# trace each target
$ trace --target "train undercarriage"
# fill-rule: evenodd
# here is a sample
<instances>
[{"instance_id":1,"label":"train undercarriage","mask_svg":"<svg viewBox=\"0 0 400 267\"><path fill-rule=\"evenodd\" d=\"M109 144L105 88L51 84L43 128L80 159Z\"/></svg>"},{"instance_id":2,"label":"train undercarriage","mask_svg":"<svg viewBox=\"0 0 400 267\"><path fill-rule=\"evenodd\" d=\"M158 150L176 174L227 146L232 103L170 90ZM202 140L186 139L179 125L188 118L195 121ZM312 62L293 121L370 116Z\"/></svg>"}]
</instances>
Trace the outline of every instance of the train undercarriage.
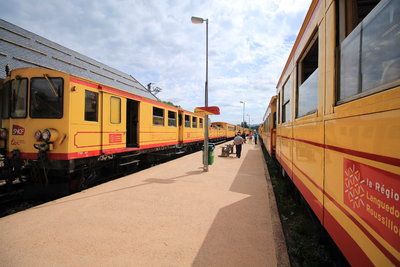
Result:
<instances>
[{"instance_id":1,"label":"train undercarriage","mask_svg":"<svg viewBox=\"0 0 400 267\"><path fill-rule=\"evenodd\" d=\"M197 142L193 143L159 147L122 153L110 154L103 154L99 156L67 160L52 160L47 158L46 152L38 152L38 159L21 159L18 149L12 152L12 157L6 157L4 151L0 155L0 160L1 164L0 169L0 181L12 190L13 184L18 183L22 183L33 186L50 187L57 184L66 184L69 192L76 192L102 182L129 174L134 172L140 168L146 168L188 153L199 151L202 147L203 142Z\"/></svg>"}]
</instances>

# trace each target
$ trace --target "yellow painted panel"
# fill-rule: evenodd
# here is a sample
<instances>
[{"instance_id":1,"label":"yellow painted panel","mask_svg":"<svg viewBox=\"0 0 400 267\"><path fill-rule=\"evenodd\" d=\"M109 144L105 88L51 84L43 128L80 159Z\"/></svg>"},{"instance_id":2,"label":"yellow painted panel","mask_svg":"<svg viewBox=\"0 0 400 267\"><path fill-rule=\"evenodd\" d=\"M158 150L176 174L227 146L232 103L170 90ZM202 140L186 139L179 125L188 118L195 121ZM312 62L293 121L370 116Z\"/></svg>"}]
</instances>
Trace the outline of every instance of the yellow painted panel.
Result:
<instances>
[{"instance_id":1,"label":"yellow painted panel","mask_svg":"<svg viewBox=\"0 0 400 267\"><path fill-rule=\"evenodd\" d=\"M65 110L68 113L70 125L68 131L68 138L65 139L69 141L69 153L77 153L92 151L97 151L101 150L101 130L101 122L102 120L101 115L102 103L99 90L82 84L71 82L70 86L65 90L68 90L70 97L70 101L68 105L66 105ZM87 91L98 93L98 108L97 121L85 121L85 92Z\"/></svg>"},{"instance_id":2,"label":"yellow painted panel","mask_svg":"<svg viewBox=\"0 0 400 267\"><path fill-rule=\"evenodd\" d=\"M400 110L394 110L392 111L369 114L361 116L357 116L334 120L327 121L326 124L327 129L326 142L329 145L347 149L370 153L389 157L400 158Z\"/></svg>"},{"instance_id":3,"label":"yellow painted panel","mask_svg":"<svg viewBox=\"0 0 400 267\"><path fill-rule=\"evenodd\" d=\"M398 224L399 220L391 215L391 207L399 209L399 201L385 192L393 192L393 196L400 193L400 167L397 162L400 158L400 110L389 111L342 118L326 121L326 140L327 148L325 153L326 157L325 174L325 191L327 196L324 203L336 219L360 246L377 266L390 266L386 256L382 254L379 248L354 224L355 220L386 249L400 260L399 247L399 230L395 233L396 229L391 222ZM335 200L336 204L346 211L353 219L349 218L331 202L331 198ZM380 208L376 203L383 203L388 204L388 209ZM380 192L383 187L387 189Z\"/></svg>"},{"instance_id":4,"label":"yellow painted panel","mask_svg":"<svg viewBox=\"0 0 400 267\"><path fill-rule=\"evenodd\" d=\"M116 96L102 91L102 101L103 105L102 118L102 151L106 153L112 153L118 149L122 149L126 147L126 112L122 112L126 110L126 98ZM116 110L111 110L112 105L114 97L120 99L121 103L121 122L116 124L111 118L115 118L114 112L120 113Z\"/></svg>"},{"instance_id":5,"label":"yellow painted panel","mask_svg":"<svg viewBox=\"0 0 400 267\"><path fill-rule=\"evenodd\" d=\"M293 160L294 170L298 169L302 170L296 174L303 182L319 202L318 206L322 205L323 201L324 173L324 125L321 121L317 123L311 123L303 125L298 125L293 127ZM322 217L322 209L318 210L314 210L321 219Z\"/></svg>"}]
</instances>

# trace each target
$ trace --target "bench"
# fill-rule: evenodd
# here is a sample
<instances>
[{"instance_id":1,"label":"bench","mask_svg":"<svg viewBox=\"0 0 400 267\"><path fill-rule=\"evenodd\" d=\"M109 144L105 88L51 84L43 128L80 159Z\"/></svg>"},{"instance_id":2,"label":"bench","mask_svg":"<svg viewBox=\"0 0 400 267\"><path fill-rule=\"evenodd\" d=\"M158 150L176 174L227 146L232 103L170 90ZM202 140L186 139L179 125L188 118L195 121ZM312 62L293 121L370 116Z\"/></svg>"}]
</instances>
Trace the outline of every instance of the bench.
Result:
<instances>
[{"instance_id":1,"label":"bench","mask_svg":"<svg viewBox=\"0 0 400 267\"><path fill-rule=\"evenodd\" d=\"M229 157L230 154L234 154L233 151L233 146L232 144L228 144L223 147L222 148L221 154L220 157Z\"/></svg>"}]
</instances>

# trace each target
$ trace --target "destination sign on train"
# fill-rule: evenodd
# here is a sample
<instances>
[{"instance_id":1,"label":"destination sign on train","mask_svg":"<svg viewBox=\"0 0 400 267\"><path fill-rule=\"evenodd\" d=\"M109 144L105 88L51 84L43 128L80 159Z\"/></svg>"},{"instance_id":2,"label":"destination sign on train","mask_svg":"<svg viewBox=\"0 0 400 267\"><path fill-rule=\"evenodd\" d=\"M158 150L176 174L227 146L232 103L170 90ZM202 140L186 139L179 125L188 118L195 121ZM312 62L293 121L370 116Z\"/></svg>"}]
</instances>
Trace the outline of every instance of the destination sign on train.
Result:
<instances>
[{"instance_id":1,"label":"destination sign on train","mask_svg":"<svg viewBox=\"0 0 400 267\"><path fill-rule=\"evenodd\" d=\"M207 107L196 107L195 109L195 113L199 115L218 115L220 114L220 110L219 107L215 106L211 106Z\"/></svg>"}]
</instances>

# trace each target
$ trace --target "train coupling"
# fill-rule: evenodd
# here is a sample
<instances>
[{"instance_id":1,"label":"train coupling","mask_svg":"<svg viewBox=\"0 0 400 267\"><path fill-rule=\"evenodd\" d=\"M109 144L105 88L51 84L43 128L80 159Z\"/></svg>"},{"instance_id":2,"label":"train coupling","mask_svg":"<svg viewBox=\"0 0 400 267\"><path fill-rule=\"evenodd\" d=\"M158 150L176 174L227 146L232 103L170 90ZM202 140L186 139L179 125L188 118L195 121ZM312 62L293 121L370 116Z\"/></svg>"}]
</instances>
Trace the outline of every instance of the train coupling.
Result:
<instances>
[{"instance_id":1,"label":"train coupling","mask_svg":"<svg viewBox=\"0 0 400 267\"><path fill-rule=\"evenodd\" d=\"M34 144L34 148L38 150L40 151L38 152L45 152L51 150L52 150L52 144L47 143L43 143L41 144Z\"/></svg>"}]
</instances>

